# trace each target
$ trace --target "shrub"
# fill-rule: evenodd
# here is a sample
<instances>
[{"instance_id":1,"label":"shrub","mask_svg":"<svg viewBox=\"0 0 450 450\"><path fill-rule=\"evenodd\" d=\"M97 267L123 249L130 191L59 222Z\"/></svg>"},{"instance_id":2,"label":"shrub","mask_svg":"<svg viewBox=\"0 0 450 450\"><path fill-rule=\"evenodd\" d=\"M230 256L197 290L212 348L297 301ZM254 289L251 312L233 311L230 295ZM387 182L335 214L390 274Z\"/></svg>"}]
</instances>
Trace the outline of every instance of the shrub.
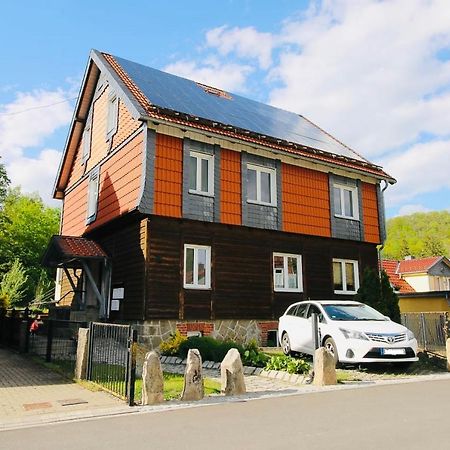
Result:
<instances>
[{"instance_id":1,"label":"shrub","mask_svg":"<svg viewBox=\"0 0 450 450\"><path fill-rule=\"evenodd\" d=\"M274 370L285 371L291 374L301 374L309 372L311 368L310 364L302 359L298 359L288 356L280 355L272 356L268 361L266 365L266 370Z\"/></svg>"},{"instance_id":2,"label":"shrub","mask_svg":"<svg viewBox=\"0 0 450 450\"><path fill-rule=\"evenodd\" d=\"M171 337L167 340L162 342L160 345L161 354L167 356L179 356L180 347L188 338L184 336L177 330L176 332L171 334Z\"/></svg>"},{"instance_id":3,"label":"shrub","mask_svg":"<svg viewBox=\"0 0 450 450\"><path fill-rule=\"evenodd\" d=\"M209 337L191 337L181 344L179 350L179 356L184 359L187 355L189 349L198 349L201 355L203 361L209 360L207 361L221 362L227 353L232 348L236 348L242 356L245 350L240 345L230 341L222 341Z\"/></svg>"},{"instance_id":4,"label":"shrub","mask_svg":"<svg viewBox=\"0 0 450 450\"><path fill-rule=\"evenodd\" d=\"M242 360L243 364L247 366L260 367L265 367L267 362L268 362L269 358L265 353L261 352L257 343L255 340L251 340L248 344L244 346L244 351L242 356Z\"/></svg>"}]
</instances>

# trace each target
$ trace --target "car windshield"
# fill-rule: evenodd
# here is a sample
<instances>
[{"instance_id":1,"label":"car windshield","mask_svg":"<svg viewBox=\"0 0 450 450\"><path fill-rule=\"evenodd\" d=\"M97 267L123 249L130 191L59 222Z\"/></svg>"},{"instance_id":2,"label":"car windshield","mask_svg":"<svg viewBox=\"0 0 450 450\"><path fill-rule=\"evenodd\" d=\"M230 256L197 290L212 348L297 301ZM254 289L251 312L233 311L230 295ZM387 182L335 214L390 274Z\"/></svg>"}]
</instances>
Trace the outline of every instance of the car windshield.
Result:
<instances>
[{"instance_id":1,"label":"car windshield","mask_svg":"<svg viewBox=\"0 0 450 450\"><path fill-rule=\"evenodd\" d=\"M322 305L325 311L331 320L342 321L384 321L389 320L380 313L374 309L367 305L361 304L352 305L336 304L330 304L326 305Z\"/></svg>"}]
</instances>

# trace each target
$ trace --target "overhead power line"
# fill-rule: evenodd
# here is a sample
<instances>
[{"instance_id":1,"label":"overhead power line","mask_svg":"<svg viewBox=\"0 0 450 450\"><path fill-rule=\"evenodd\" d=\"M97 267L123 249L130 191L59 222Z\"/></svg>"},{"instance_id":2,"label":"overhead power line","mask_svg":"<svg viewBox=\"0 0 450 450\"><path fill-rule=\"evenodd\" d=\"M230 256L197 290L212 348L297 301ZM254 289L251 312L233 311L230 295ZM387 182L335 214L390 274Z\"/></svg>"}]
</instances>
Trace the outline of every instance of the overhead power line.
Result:
<instances>
[{"instance_id":1,"label":"overhead power line","mask_svg":"<svg viewBox=\"0 0 450 450\"><path fill-rule=\"evenodd\" d=\"M33 107L28 108L23 110L9 113L0 113L0 116L7 116L16 115L33 110L41 109L46 108L60 104L72 101L77 99L79 97L75 97L73 98L72 98L57 102L50 104Z\"/></svg>"}]
</instances>

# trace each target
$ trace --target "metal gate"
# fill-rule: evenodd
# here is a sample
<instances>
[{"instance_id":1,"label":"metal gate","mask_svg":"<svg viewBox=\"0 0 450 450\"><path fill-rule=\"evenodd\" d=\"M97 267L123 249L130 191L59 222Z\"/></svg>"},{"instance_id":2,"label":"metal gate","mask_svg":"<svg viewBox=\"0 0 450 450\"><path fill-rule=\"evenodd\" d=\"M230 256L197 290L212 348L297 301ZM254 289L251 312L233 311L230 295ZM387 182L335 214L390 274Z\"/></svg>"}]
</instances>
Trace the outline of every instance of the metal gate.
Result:
<instances>
[{"instance_id":1,"label":"metal gate","mask_svg":"<svg viewBox=\"0 0 450 450\"><path fill-rule=\"evenodd\" d=\"M444 312L440 313L433 313L403 313L401 316L401 320L402 324L411 330L414 334L418 342L419 348L432 353L441 353L445 351L448 334L448 314Z\"/></svg>"},{"instance_id":2,"label":"metal gate","mask_svg":"<svg viewBox=\"0 0 450 450\"><path fill-rule=\"evenodd\" d=\"M127 400L130 405L134 404L135 375L136 369L135 353L136 331L128 325L122 325L92 322L89 327L89 349L88 358L87 379L92 381L100 385L112 393Z\"/></svg>"}]
</instances>

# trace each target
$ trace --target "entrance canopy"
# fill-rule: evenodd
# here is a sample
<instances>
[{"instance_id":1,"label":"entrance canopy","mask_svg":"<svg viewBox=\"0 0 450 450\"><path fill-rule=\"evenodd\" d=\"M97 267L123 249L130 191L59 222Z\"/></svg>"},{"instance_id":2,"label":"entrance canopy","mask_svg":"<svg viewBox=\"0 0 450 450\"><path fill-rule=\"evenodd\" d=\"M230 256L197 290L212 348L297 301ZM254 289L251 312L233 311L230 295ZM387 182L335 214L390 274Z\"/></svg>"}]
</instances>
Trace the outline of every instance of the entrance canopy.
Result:
<instances>
[{"instance_id":1,"label":"entrance canopy","mask_svg":"<svg viewBox=\"0 0 450 450\"><path fill-rule=\"evenodd\" d=\"M100 246L94 241L83 237L69 236L53 235L49 243L42 262L44 266L49 267L83 268L81 261L94 260L107 260L107 255Z\"/></svg>"},{"instance_id":2,"label":"entrance canopy","mask_svg":"<svg viewBox=\"0 0 450 450\"><path fill-rule=\"evenodd\" d=\"M86 276L86 282L98 302L99 310L99 317L104 319L107 315L107 300L109 297L111 273L111 267L107 255L101 247L94 241L83 237L54 235L50 240L45 254L42 261L43 266L57 268L61 268L65 273L74 293L80 291L77 287L80 278L76 275L77 269L82 269ZM98 266L99 262L101 266L101 270L96 274L93 266ZM72 274L68 269L73 269Z\"/></svg>"}]
</instances>

